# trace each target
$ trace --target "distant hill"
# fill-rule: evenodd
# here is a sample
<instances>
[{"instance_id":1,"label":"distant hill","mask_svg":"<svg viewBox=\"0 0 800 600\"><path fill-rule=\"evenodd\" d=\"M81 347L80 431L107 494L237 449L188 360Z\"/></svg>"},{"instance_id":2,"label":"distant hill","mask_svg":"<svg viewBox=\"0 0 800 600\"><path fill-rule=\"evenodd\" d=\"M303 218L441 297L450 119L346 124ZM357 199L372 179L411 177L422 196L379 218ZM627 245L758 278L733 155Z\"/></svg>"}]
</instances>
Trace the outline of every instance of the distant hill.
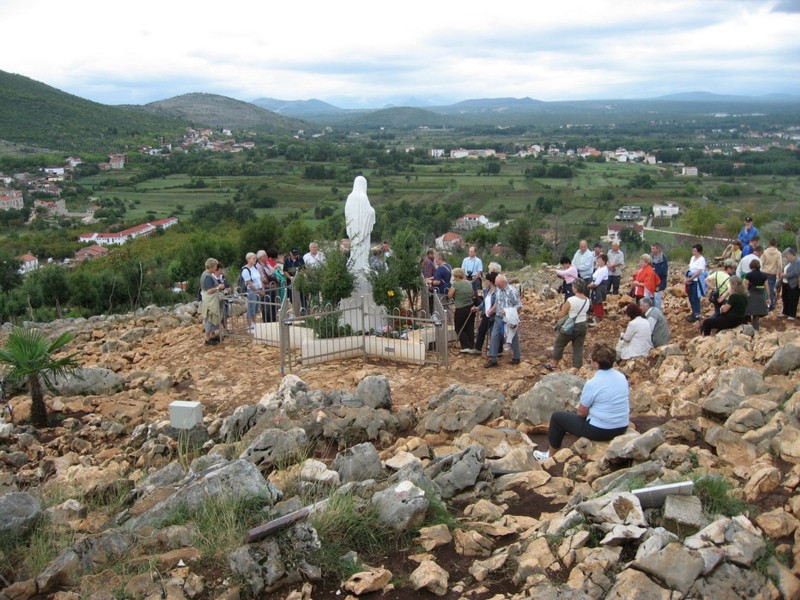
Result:
<instances>
[{"instance_id":1,"label":"distant hill","mask_svg":"<svg viewBox=\"0 0 800 600\"><path fill-rule=\"evenodd\" d=\"M306 115L319 115L333 113L342 113L346 110L331 104L315 99L291 101L268 98L257 98L251 103L281 115L287 115L299 117Z\"/></svg>"},{"instance_id":2,"label":"distant hill","mask_svg":"<svg viewBox=\"0 0 800 600\"><path fill-rule=\"evenodd\" d=\"M21 75L0 71L0 139L18 144L24 144L66 152L81 151L109 151L131 143L132 139L145 134L160 134L181 130L182 124L178 120L164 115L147 114L140 111L100 104L69 94Z\"/></svg>"},{"instance_id":3,"label":"distant hill","mask_svg":"<svg viewBox=\"0 0 800 600\"><path fill-rule=\"evenodd\" d=\"M439 109L445 108L449 110L464 111L480 111L484 112L489 111L526 110L533 108L540 108L546 103L542 101L536 100L527 97L522 99L512 98L490 98L465 100Z\"/></svg>"},{"instance_id":4,"label":"distant hill","mask_svg":"<svg viewBox=\"0 0 800 600\"><path fill-rule=\"evenodd\" d=\"M406 107L397 107L371 111L361 111L345 118L337 119L336 124L340 127L365 128L372 129L383 127L395 129L413 129L421 127L439 128L452 125L452 119L446 115L438 114L430 110Z\"/></svg>"},{"instance_id":5,"label":"distant hill","mask_svg":"<svg viewBox=\"0 0 800 600\"><path fill-rule=\"evenodd\" d=\"M189 122L196 126L203 126L219 129L223 128L240 130L245 129L273 133L291 133L310 125L299 120L287 118L259 106L220 95L201 93L191 93L147 104L143 108L147 113L169 116Z\"/></svg>"},{"instance_id":6,"label":"distant hill","mask_svg":"<svg viewBox=\"0 0 800 600\"><path fill-rule=\"evenodd\" d=\"M800 102L800 96L795 96L788 94L768 94L760 96L751 96L729 95L698 91L699 92L686 92L656 97L652 100L663 101L688 102L724 102L728 103L732 102L743 103L760 103L773 101L778 102Z\"/></svg>"}]
</instances>

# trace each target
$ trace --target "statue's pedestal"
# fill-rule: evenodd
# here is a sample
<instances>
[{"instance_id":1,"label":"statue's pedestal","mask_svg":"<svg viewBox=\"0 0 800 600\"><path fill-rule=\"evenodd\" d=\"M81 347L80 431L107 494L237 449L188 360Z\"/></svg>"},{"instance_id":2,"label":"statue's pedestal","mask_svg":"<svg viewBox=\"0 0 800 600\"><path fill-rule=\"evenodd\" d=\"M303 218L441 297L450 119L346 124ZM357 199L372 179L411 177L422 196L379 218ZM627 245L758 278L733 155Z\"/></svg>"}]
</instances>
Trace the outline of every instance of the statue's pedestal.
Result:
<instances>
[{"instance_id":1,"label":"statue's pedestal","mask_svg":"<svg viewBox=\"0 0 800 600\"><path fill-rule=\"evenodd\" d=\"M343 311L341 321L342 325L349 325L355 331L369 332L371 330L378 332L387 324L387 313L384 307L377 305L374 301L370 282L362 275L356 275L356 283L354 291L349 298L342 300L339 304L339 308ZM363 300L363 311L359 308Z\"/></svg>"}]
</instances>

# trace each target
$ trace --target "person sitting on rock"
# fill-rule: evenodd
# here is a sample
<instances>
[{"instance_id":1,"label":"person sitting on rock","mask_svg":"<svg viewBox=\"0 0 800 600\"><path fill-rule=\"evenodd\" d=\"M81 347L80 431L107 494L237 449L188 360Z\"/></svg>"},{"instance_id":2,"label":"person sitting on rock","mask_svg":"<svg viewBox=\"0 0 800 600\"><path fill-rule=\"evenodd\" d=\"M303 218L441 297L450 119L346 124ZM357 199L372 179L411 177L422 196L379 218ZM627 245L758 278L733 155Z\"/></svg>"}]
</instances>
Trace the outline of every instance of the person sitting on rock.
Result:
<instances>
[{"instance_id":1,"label":"person sitting on rock","mask_svg":"<svg viewBox=\"0 0 800 600\"><path fill-rule=\"evenodd\" d=\"M620 339L616 347L617 359L618 361L631 359L642 356L647 356L653 347L651 336L651 328L649 323L643 316L641 310L637 304L633 303L629 303L625 308L625 313L630 319L625 331L620 335Z\"/></svg>"},{"instance_id":2,"label":"person sitting on rock","mask_svg":"<svg viewBox=\"0 0 800 600\"><path fill-rule=\"evenodd\" d=\"M654 298L642 298L639 305L644 317L646 318L650 325L651 331L651 340L654 348L660 347L668 344L670 340L669 326L662 311L654 306Z\"/></svg>"},{"instance_id":3,"label":"person sitting on rock","mask_svg":"<svg viewBox=\"0 0 800 600\"><path fill-rule=\"evenodd\" d=\"M549 447L547 451L534 450L534 460L545 462L560 449L564 437L567 433L595 441L608 441L626 432L629 423L630 407L628 382L624 374L612 368L615 360L615 349L606 344L598 344L593 350L591 355L593 366L599 370L583 387L577 414L558 410L550 418L548 437Z\"/></svg>"},{"instance_id":4,"label":"person sitting on rock","mask_svg":"<svg viewBox=\"0 0 800 600\"><path fill-rule=\"evenodd\" d=\"M741 278L734 276L728 280L731 292L724 305L721 307L719 316L707 318L701 323L701 331L702 335L707 336L714 330L732 329L746 321L746 311L748 303L748 299L744 292L743 283Z\"/></svg>"}]
</instances>

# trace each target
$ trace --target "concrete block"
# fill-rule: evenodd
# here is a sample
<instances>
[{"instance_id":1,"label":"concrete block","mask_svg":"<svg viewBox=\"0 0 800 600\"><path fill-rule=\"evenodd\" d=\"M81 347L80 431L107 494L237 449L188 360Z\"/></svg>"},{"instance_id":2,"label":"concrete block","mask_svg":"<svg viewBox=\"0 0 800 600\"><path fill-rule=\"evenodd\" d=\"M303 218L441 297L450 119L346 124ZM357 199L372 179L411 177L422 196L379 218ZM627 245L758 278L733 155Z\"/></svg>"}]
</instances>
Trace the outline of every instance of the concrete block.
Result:
<instances>
[{"instance_id":1,"label":"concrete block","mask_svg":"<svg viewBox=\"0 0 800 600\"><path fill-rule=\"evenodd\" d=\"M173 401L169 406L170 422L171 426L176 429L191 429L197 425L202 424L203 415L201 403L193 401Z\"/></svg>"},{"instance_id":2,"label":"concrete block","mask_svg":"<svg viewBox=\"0 0 800 600\"><path fill-rule=\"evenodd\" d=\"M703 512L702 504L699 498L695 496L671 495L666 497L664 504L663 520L665 528L680 536L692 534L706 526L707 522Z\"/></svg>"}]
</instances>

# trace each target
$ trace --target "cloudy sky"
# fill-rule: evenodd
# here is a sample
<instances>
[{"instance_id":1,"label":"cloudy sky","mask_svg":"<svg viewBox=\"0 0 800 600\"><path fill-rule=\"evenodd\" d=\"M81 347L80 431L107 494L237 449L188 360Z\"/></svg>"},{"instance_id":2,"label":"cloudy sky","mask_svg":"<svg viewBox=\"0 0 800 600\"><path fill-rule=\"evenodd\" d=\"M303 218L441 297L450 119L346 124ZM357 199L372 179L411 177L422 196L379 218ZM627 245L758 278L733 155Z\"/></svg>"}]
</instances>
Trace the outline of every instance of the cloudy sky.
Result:
<instances>
[{"instance_id":1,"label":"cloudy sky","mask_svg":"<svg viewBox=\"0 0 800 600\"><path fill-rule=\"evenodd\" d=\"M345 107L378 106L426 101L441 104L472 98L507 97L565 100L600 98L640 98L687 91L706 91L728 94L800 93L800 0L604 0L469 2L406 0L402 2L225 0L139 0L135 2L28 0L0 0L3 46L0 69L25 75L76 95L107 104L143 103L191 92L216 93L248 101L262 96L290 100L317 98Z\"/></svg>"}]
</instances>

